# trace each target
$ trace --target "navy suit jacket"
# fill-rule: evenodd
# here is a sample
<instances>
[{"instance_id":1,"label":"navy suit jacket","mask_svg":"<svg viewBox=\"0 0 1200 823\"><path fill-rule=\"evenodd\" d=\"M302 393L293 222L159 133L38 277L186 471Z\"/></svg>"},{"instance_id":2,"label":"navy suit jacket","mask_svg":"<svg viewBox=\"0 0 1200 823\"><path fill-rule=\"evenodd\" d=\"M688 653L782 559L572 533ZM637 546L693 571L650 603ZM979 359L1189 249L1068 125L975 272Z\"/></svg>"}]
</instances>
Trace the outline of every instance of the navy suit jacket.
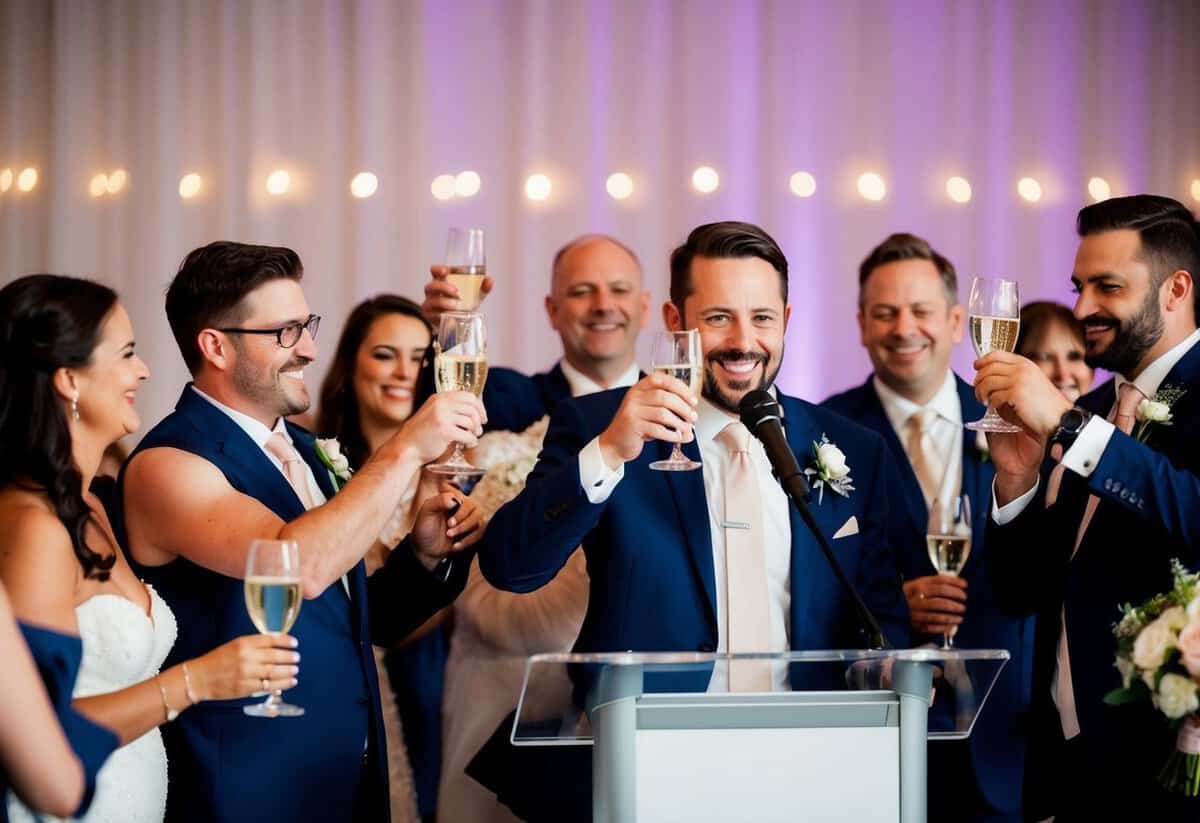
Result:
<instances>
[{"instance_id":1,"label":"navy suit jacket","mask_svg":"<svg viewBox=\"0 0 1200 823\"><path fill-rule=\"evenodd\" d=\"M571 396L570 387L560 365L556 363L549 371L529 376L508 368L494 368L489 371L482 399L489 418L486 430L521 432L554 410L559 402Z\"/></svg>"},{"instance_id":2,"label":"navy suit jacket","mask_svg":"<svg viewBox=\"0 0 1200 823\"><path fill-rule=\"evenodd\" d=\"M1020 808L1024 751L1028 741L1027 731L1034 632L1033 619L1004 613L995 600L985 558L988 551L984 538L991 505L994 467L982 458L975 431L962 431L962 490L971 500L974 523L971 554L961 576L968 581L967 614L955 638L956 645L966 648L1003 648L1011 654L976 723L968 747L978 791L997 812L1016 813ZM889 500L903 511L903 517L892 517L890 541L906 580L936 573L928 558L926 539L928 511L919 483L873 384L871 377L862 385L830 398L822 404L881 434L898 467L896 488L889 489ZM956 376L956 385L964 420L978 419L986 409L975 399L972 387ZM931 775L931 788L936 786L936 775Z\"/></svg>"},{"instance_id":3,"label":"navy suit jacket","mask_svg":"<svg viewBox=\"0 0 1200 823\"><path fill-rule=\"evenodd\" d=\"M1113 812L1110 802L1115 794L1062 786L1063 757L1071 758L1070 766L1089 775L1091 786L1120 786L1124 795L1143 799L1140 811L1177 807L1196 818L1200 804L1164 795L1153 783L1153 774L1173 747L1174 737L1163 717L1146 705L1106 706L1102 697L1121 682L1114 664L1116 645L1112 632L1120 603L1138 604L1172 587L1169 560L1176 557L1193 570L1200 568L1200 350L1198 344L1179 361L1162 383L1187 390L1173 408L1174 425L1153 427L1146 444L1116 431L1088 479L1065 470L1056 503L1045 508L1045 475L1036 497L1016 519L1002 527L989 522L989 561L999 600L1012 613L1039 615L1035 653L1033 692L1035 720L1027 775L1027 809L1037 813L1084 811L1104 816ZM1059 717L1050 697L1062 613L1066 621L1072 680L1081 734L1064 753ZM1113 380L1081 399L1079 405L1100 416L1108 415L1116 397ZM1101 499L1075 558L1070 557L1088 496L1096 495Z\"/></svg>"},{"instance_id":4,"label":"navy suit jacket","mask_svg":"<svg viewBox=\"0 0 1200 823\"><path fill-rule=\"evenodd\" d=\"M621 388L560 402L554 411L541 453L521 495L498 511L480 545L480 566L485 577L498 588L520 592L532 591L550 581L580 544L585 550L591 584L588 608L576 646L576 651L715 651L718 637L713 556L702 471L661 472L648 469L649 462L669 455L669 443L648 443L639 458L625 465L623 478L604 503L591 504L579 482L579 451L609 425L628 389ZM825 434L845 452L855 487L847 499L826 491L821 505L813 501L813 514L829 539L852 517L857 518L859 534L831 541L836 554L895 646L906 646L908 613L901 592L897 567L887 542L887 496L884 476L890 460L878 436L839 416L808 403L781 395L787 436L800 461L811 462L812 443ZM790 636L793 649L827 649L863 646L863 636L849 601L808 530L793 509L791 513L791 592ZM693 459L700 459L695 442L684 447Z\"/></svg>"},{"instance_id":5,"label":"navy suit jacket","mask_svg":"<svg viewBox=\"0 0 1200 823\"><path fill-rule=\"evenodd\" d=\"M371 643L395 643L452 600L465 585L468 563L455 563L449 581L437 583L413 556L410 545L401 544L368 580L361 560L348 573L350 597L339 581L303 604L291 634L297 638L301 655L299 685L284 694L287 700L306 709L304 717L272 720L247 717L241 707L262 698L208 702L192 707L162 729L171 767L167 820L260 823L265 820L352 821L357 799L360 814L372 820L388 821L386 757L378 681ZM193 453L213 463L235 489L260 501L286 522L306 512L291 485L258 446L229 416L187 387L173 412L146 435L130 459L149 448L168 447ZM137 566L139 573L157 589L175 612L179 636L164 666L198 656L231 639L256 632L246 611L242 581L216 573L181 557L161 566ZM287 422L288 433L328 498L335 493L328 470L318 461L312 434ZM128 547L123 516L116 525L121 542ZM118 486L119 510L123 513L123 474Z\"/></svg>"}]
</instances>

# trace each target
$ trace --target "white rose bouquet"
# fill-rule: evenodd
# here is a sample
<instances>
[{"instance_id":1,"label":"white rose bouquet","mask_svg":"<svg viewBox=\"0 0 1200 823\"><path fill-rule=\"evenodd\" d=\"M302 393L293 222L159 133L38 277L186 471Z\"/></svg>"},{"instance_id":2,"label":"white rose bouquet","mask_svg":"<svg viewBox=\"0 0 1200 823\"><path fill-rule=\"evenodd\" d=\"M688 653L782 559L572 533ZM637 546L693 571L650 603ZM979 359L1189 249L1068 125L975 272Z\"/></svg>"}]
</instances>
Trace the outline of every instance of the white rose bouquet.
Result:
<instances>
[{"instance_id":1,"label":"white rose bouquet","mask_svg":"<svg viewBox=\"0 0 1200 823\"><path fill-rule=\"evenodd\" d=\"M1174 587L1136 608L1126 603L1121 609L1123 618L1113 627L1117 643L1116 665L1122 677L1122 686L1106 695L1105 702L1114 705L1150 700L1177 732L1176 750L1172 752L1159 774L1159 780L1167 789L1192 797L1200 796L1200 574L1190 572L1177 560L1172 560Z\"/></svg>"}]
</instances>

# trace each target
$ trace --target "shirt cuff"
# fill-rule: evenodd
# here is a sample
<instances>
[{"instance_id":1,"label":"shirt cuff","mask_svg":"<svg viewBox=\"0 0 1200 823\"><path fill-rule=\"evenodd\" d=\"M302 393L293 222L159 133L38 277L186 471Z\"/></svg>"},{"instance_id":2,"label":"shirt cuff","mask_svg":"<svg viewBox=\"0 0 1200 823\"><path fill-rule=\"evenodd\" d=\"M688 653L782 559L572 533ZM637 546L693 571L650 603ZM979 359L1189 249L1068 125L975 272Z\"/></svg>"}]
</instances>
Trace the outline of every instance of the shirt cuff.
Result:
<instances>
[{"instance_id":1,"label":"shirt cuff","mask_svg":"<svg viewBox=\"0 0 1200 823\"><path fill-rule=\"evenodd\" d=\"M1094 415L1080 431L1074 443L1064 454L1060 462L1063 466L1084 478L1090 477L1097 465L1115 430L1115 426L1110 422Z\"/></svg>"},{"instance_id":2,"label":"shirt cuff","mask_svg":"<svg viewBox=\"0 0 1200 823\"><path fill-rule=\"evenodd\" d=\"M597 437L590 441L579 453L579 467L580 483L590 503L597 504L605 502L624 475L624 464L614 470L610 469L604 461Z\"/></svg>"},{"instance_id":3,"label":"shirt cuff","mask_svg":"<svg viewBox=\"0 0 1200 823\"><path fill-rule=\"evenodd\" d=\"M992 488L992 518L997 525L1003 526L1010 522L1022 513L1035 496L1040 484L1040 476L1032 488L1004 506L999 506L996 499L994 481Z\"/></svg>"}]
</instances>

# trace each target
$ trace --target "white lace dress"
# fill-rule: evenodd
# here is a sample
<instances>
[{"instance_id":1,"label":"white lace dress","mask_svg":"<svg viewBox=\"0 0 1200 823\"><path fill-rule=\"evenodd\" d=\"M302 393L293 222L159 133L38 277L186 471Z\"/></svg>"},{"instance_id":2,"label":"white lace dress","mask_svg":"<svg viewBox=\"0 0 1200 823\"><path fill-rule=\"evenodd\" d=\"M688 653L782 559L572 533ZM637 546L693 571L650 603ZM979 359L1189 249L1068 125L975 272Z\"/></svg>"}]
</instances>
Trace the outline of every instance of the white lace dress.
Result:
<instances>
[{"instance_id":1,"label":"white lace dress","mask_svg":"<svg viewBox=\"0 0 1200 823\"><path fill-rule=\"evenodd\" d=\"M84 652L73 696L79 698L121 690L154 676L175 642L177 629L173 613L152 587L147 586L152 601L149 617L136 603L119 595L105 593L91 597L75 609ZM82 820L86 823L161 823L165 813L167 789L167 761L160 731L156 728L115 751L99 772L93 803ZM35 816L9 793L8 812L12 823L32 823L53 818Z\"/></svg>"}]
</instances>

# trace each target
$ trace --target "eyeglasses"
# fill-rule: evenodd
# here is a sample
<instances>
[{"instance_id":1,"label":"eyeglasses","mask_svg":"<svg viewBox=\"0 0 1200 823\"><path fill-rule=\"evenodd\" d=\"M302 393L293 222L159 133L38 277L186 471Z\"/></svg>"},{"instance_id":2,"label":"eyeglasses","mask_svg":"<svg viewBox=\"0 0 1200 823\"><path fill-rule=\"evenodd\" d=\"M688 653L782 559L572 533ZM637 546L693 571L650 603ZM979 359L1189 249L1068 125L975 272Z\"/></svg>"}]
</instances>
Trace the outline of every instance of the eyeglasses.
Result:
<instances>
[{"instance_id":1,"label":"eyeglasses","mask_svg":"<svg viewBox=\"0 0 1200 823\"><path fill-rule=\"evenodd\" d=\"M262 329L228 328L217 329L224 333L241 334L275 335L281 348L292 348L299 342L306 329L314 341L317 336L321 318L317 315L309 315L305 322L294 322L278 328Z\"/></svg>"}]
</instances>

